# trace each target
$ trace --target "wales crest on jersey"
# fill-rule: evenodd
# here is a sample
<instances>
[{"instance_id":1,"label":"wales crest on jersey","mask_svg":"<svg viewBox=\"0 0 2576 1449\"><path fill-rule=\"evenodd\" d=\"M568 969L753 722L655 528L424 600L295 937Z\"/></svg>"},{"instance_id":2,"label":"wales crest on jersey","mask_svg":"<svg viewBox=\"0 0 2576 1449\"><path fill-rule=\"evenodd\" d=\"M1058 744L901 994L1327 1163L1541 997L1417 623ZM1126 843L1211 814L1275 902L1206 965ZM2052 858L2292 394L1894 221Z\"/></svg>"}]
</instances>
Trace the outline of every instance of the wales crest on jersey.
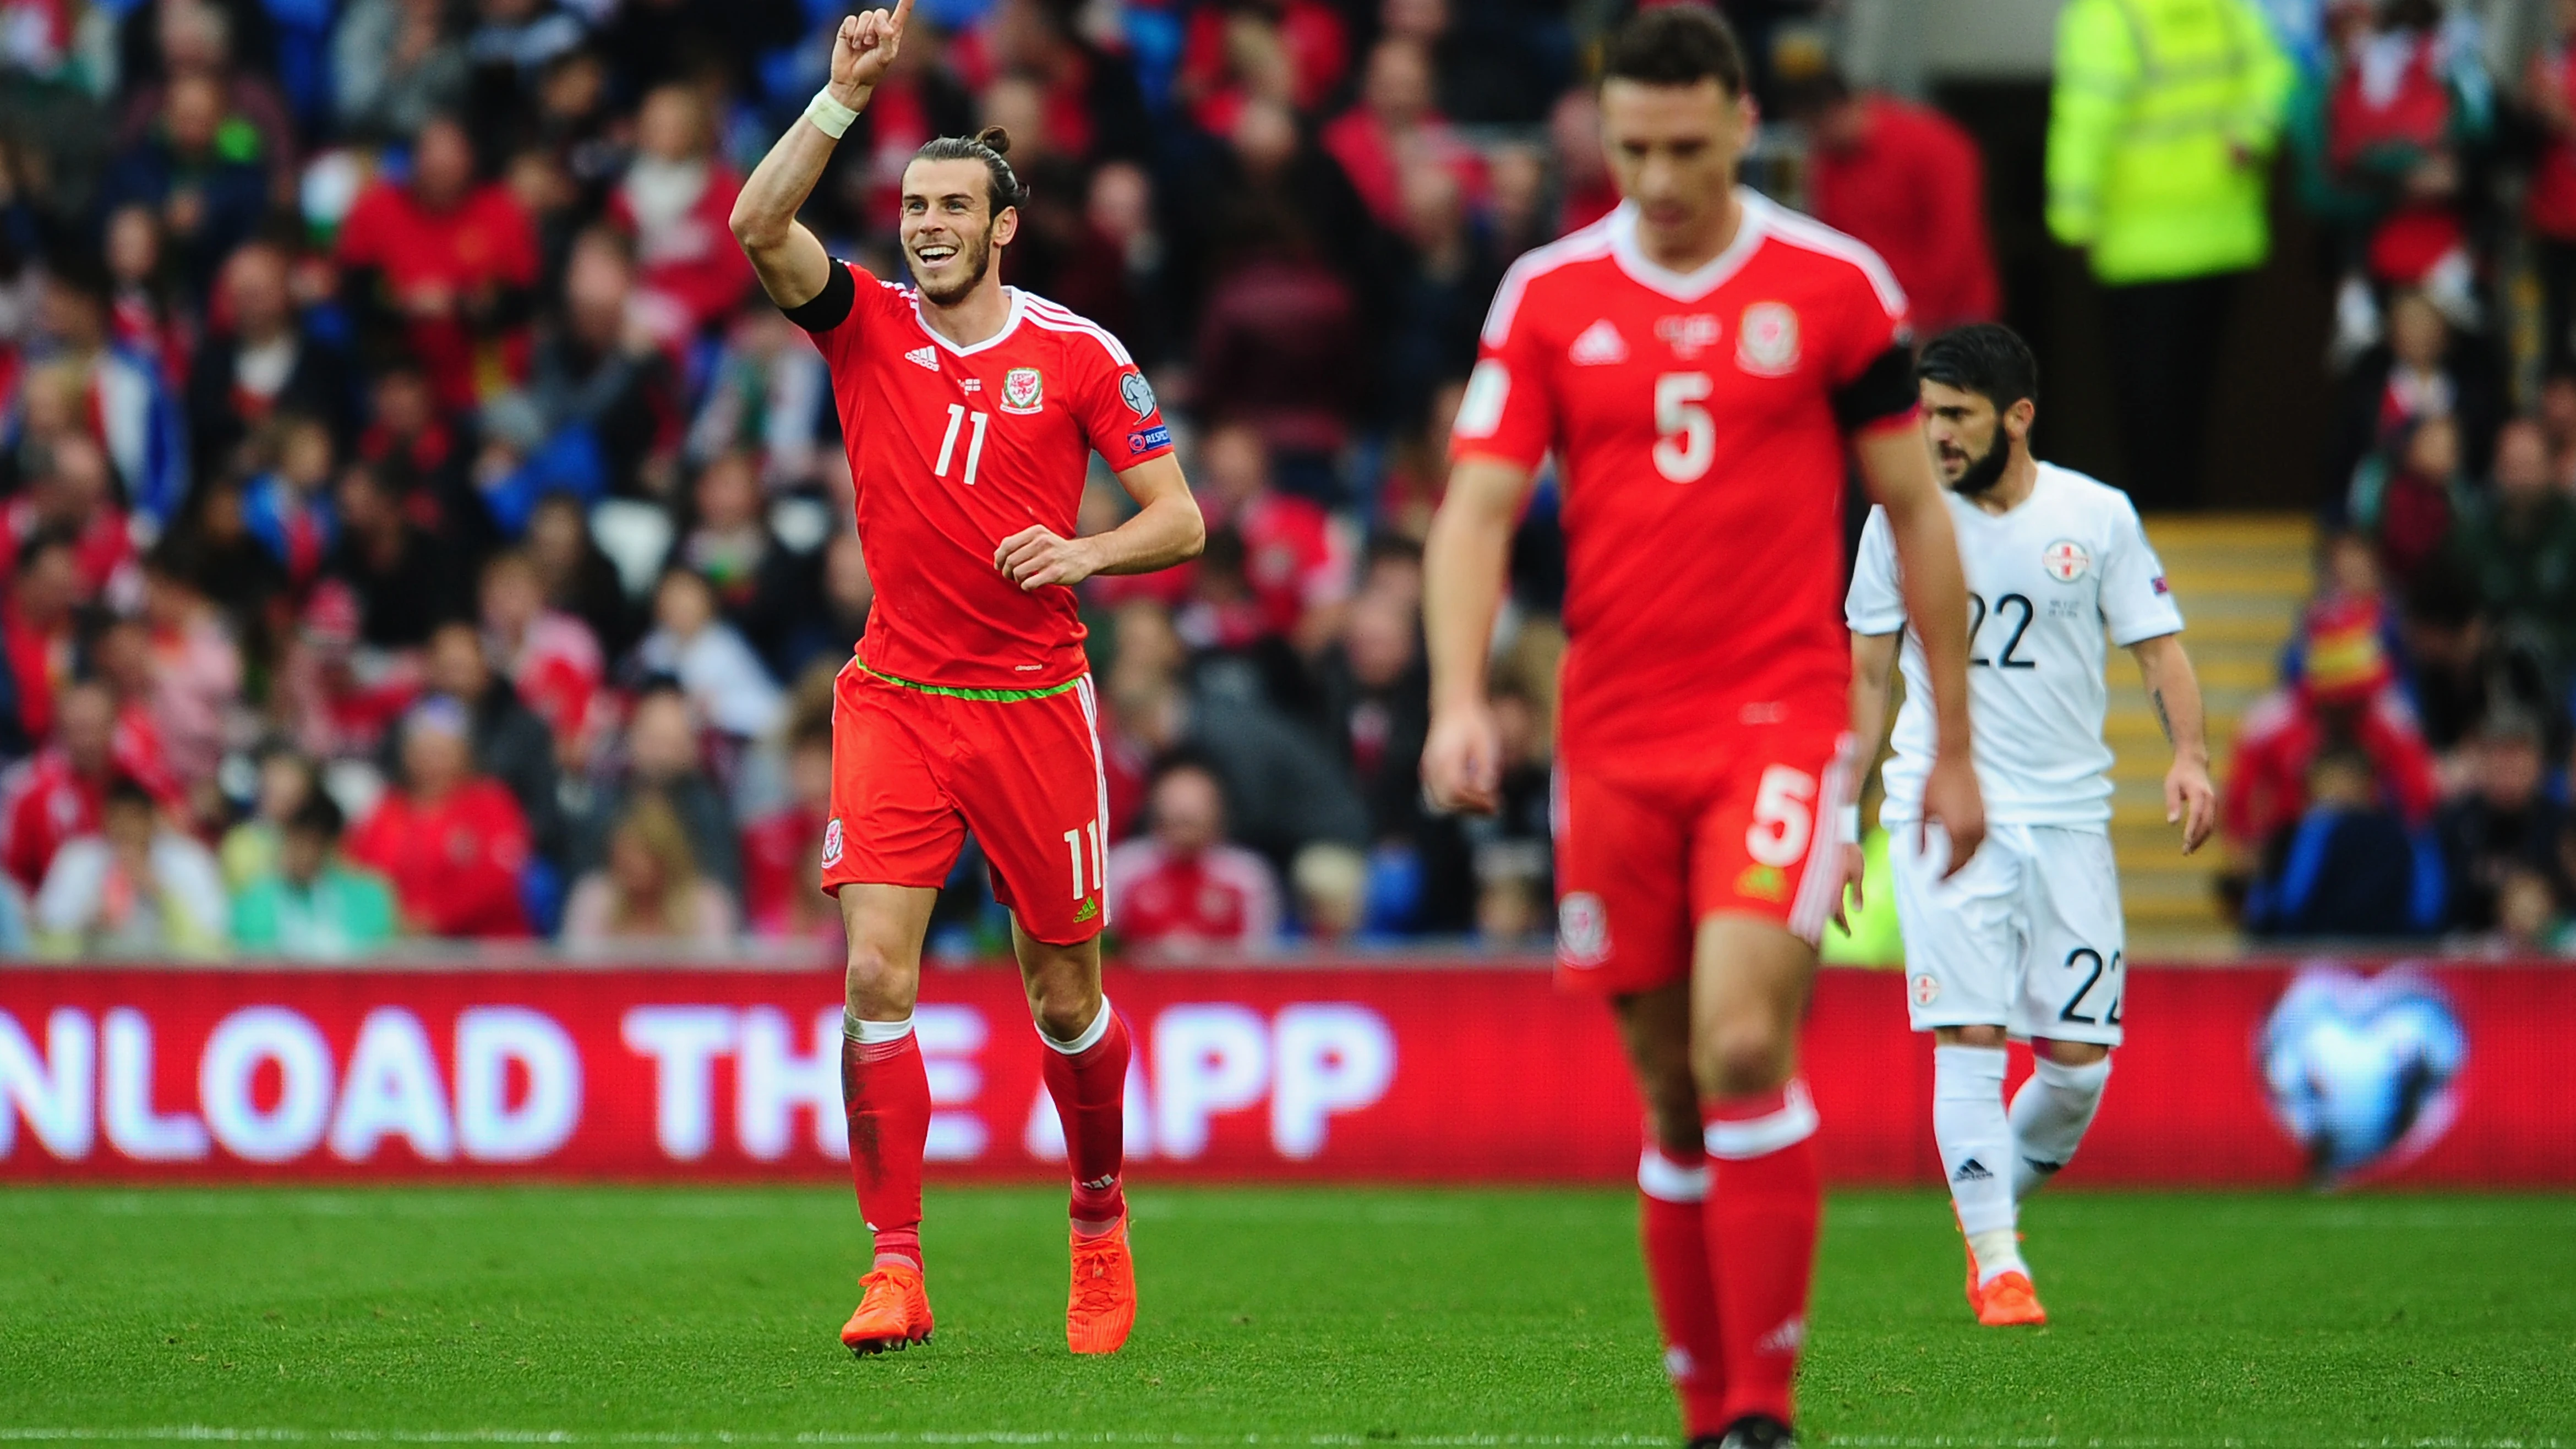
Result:
<instances>
[{"instance_id":1,"label":"wales crest on jersey","mask_svg":"<svg viewBox=\"0 0 2576 1449\"><path fill-rule=\"evenodd\" d=\"M1043 405L1043 383L1040 371L1034 367L1015 367L1007 371L1003 380L1001 410L1006 413L1027 414L1039 412Z\"/></svg>"}]
</instances>

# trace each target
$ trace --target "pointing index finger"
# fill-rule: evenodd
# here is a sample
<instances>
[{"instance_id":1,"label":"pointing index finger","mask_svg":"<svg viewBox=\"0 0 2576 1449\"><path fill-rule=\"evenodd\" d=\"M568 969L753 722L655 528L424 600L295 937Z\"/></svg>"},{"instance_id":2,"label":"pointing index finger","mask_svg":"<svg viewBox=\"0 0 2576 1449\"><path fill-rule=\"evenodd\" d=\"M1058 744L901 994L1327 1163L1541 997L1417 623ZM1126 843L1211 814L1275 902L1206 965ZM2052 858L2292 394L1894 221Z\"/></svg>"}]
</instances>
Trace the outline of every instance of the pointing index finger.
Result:
<instances>
[{"instance_id":1,"label":"pointing index finger","mask_svg":"<svg viewBox=\"0 0 2576 1449\"><path fill-rule=\"evenodd\" d=\"M898 0L890 18L889 24L894 34L899 36L908 20L913 7L914 0Z\"/></svg>"}]
</instances>

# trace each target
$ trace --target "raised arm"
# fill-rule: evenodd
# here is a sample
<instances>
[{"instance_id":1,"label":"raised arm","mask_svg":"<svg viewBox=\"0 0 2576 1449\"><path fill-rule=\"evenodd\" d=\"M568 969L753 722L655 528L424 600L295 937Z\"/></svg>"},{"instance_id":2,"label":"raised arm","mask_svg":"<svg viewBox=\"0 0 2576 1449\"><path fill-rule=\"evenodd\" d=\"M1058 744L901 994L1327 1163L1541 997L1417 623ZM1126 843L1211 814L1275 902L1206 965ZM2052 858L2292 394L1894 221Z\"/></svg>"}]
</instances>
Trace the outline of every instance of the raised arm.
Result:
<instances>
[{"instance_id":1,"label":"raised arm","mask_svg":"<svg viewBox=\"0 0 2576 1449\"><path fill-rule=\"evenodd\" d=\"M1936 755L1926 780L1922 816L1925 828L1937 820L1951 837L1948 873L1955 874L1969 859L1985 834L1985 816L1971 756L1966 670L1968 597L1951 523L1921 435L1913 426L1873 428L1853 440L1870 492L1885 509L1898 562L1906 611L1923 650L1936 724Z\"/></svg>"},{"instance_id":2,"label":"raised arm","mask_svg":"<svg viewBox=\"0 0 2576 1449\"><path fill-rule=\"evenodd\" d=\"M2143 640L2131 646L2153 710L2173 750L2173 761L2163 784L2168 822L2183 825L2183 853L2192 854L2207 840L2217 820L2217 799L2210 777L2202 699L2196 675L2178 634L2166 634Z\"/></svg>"},{"instance_id":3,"label":"raised arm","mask_svg":"<svg viewBox=\"0 0 2576 1449\"><path fill-rule=\"evenodd\" d=\"M864 106L896 57L914 0L901 0L891 12L881 9L845 17L835 37L830 81L758 165L739 191L728 224L771 300L782 308L796 308L820 295L829 281L831 262L819 240L795 218L827 164L841 134Z\"/></svg>"},{"instance_id":4,"label":"raised arm","mask_svg":"<svg viewBox=\"0 0 2576 1449\"><path fill-rule=\"evenodd\" d=\"M1424 550L1424 623L1429 666L1432 716L1421 767L1431 802L1439 808L1489 814L1498 809L1502 746L1487 698L1487 664L1494 623L1502 599L1511 539L1532 478L1527 469L1492 458L1468 458L1454 466L1445 498L1434 516Z\"/></svg>"}]
</instances>

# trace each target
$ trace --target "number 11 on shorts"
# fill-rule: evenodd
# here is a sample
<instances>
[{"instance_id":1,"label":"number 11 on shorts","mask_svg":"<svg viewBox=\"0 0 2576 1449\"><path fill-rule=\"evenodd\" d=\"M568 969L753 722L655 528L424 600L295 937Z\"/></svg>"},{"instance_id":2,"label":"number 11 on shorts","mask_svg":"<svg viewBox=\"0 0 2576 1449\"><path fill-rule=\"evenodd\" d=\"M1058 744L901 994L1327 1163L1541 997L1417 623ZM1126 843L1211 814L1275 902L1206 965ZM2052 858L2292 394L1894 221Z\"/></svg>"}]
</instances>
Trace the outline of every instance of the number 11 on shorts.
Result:
<instances>
[{"instance_id":1,"label":"number 11 on shorts","mask_svg":"<svg viewBox=\"0 0 2576 1449\"><path fill-rule=\"evenodd\" d=\"M1060 836L1068 848L1072 881L1072 896L1077 902L1103 890L1105 882L1105 871L1101 822L1096 819L1085 826L1067 830ZM1083 848L1086 833L1090 850L1089 891L1085 887Z\"/></svg>"}]
</instances>

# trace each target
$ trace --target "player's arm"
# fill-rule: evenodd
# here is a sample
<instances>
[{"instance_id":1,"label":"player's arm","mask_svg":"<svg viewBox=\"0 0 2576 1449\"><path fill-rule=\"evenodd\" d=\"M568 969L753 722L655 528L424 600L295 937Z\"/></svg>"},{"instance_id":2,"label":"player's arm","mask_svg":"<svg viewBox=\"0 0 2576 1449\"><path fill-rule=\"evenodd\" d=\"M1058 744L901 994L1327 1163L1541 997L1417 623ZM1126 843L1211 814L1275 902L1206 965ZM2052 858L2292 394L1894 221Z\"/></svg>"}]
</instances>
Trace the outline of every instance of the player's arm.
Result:
<instances>
[{"instance_id":1,"label":"player's arm","mask_svg":"<svg viewBox=\"0 0 2576 1449\"><path fill-rule=\"evenodd\" d=\"M2202 698L2195 673L2179 634L2164 634L2130 645L2157 720L2173 750L2173 760L2163 784L2168 822L2182 824L2184 854L2193 853L2206 841L2217 820L2217 797L2210 776Z\"/></svg>"},{"instance_id":2,"label":"player's arm","mask_svg":"<svg viewBox=\"0 0 2576 1449\"><path fill-rule=\"evenodd\" d=\"M1854 631L1851 636L1852 675L1850 689L1850 728L1863 758L1873 756L1884 740L1894 668L1902 639L1901 633L1869 634Z\"/></svg>"},{"instance_id":3,"label":"player's arm","mask_svg":"<svg viewBox=\"0 0 2576 1449\"><path fill-rule=\"evenodd\" d=\"M854 113L863 109L895 57L914 0L901 0L891 12L880 9L845 17L835 37L830 81L806 112L769 151L742 186L730 216L730 228L771 300L783 309L795 309L822 295L830 279L832 262L819 240L796 217L828 162L849 119L828 106Z\"/></svg>"},{"instance_id":4,"label":"player's arm","mask_svg":"<svg viewBox=\"0 0 2576 1449\"><path fill-rule=\"evenodd\" d=\"M1427 792L1435 808L1490 814L1499 807L1501 741L1487 698L1487 665L1495 618L1501 604L1511 542L1531 481L1530 469L1500 459L1470 456L1454 465L1445 497L1432 520L1424 551L1424 625L1429 667L1432 716L1421 766Z\"/></svg>"},{"instance_id":5,"label":"player's arm","mask_svg":"<svg viewBox=\"0 0 2576 1449\"><path fill-rule=\"evenodd\" d=\"M1026 591L1049 585L1072 586L1091 576L1149 573L1193 559L1203 550L1206 534L1203 518L1175 457L1168 451L1117 473L1120 482L1140 510L1111 531L1086 537L1065 538L1042 526L1033 526L1005 538L997 548L994 565Z\"/></svg>"},{"instance_id":6,"label":"player's arm","mask_svg":"<svg viewBox=\"0 0 2576 1449\"><path fill-rule=\"evenodd\" d=\"M1859 430L1852 439L1870 492L1885 510L1898 562L1906 611L1923 651L1936 727L1935 756L1926 780L1922 816L1925 827L1937 821L1951 837L1949 873L1956 873L1973 854L1985 831L1983 806L1971 756L1967 680L1967 593L1950 519L1922 437L1909 418L1902 426L1882 423Z\"/></svg>"}]
</instances>

